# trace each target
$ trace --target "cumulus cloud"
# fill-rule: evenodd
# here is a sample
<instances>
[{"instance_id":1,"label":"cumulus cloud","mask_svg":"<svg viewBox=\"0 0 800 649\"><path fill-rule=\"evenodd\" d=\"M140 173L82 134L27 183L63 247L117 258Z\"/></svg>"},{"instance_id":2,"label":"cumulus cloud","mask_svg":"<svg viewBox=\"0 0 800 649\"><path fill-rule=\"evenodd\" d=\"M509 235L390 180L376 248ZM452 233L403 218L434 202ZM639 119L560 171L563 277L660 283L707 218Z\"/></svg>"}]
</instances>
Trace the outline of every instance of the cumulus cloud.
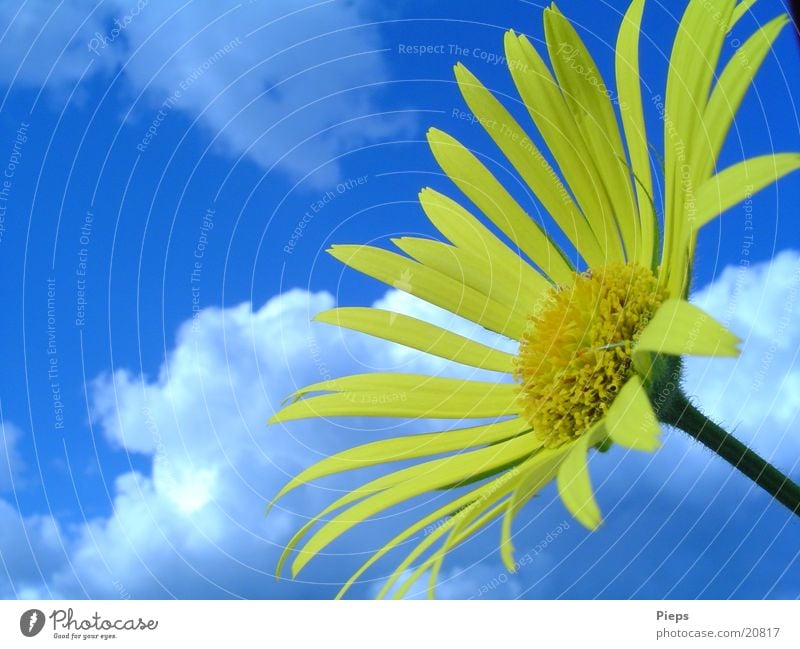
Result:
<instances>
[{"instance_id":1,"label":"cumulus cloud","mask_svg":"<svg viewBox=\"0 0 800 649\"><path fill-rule=\"evenodd\" d=\"M4 598L26 598L57 597L61 594L54 590L49 582L50 578L63 567L68 558L64 545L64 531L51 516L39 515L21 517L18 508L8 501L0 499L0 595ZM81 592L73 592L74 596L81 597Z\"/></svg>"},{"instance_id":2,"label":"cumulus cloud","mask_svg":"<svg viewBox=\"0 0 800 649\"><path fill-rule=\"evenodd\" d=\"M207 309L183 326L157 377L150 379L120 369L95 381L91 396L96 425L116 449L149 460L150 470L119 475L112 486L113 514L65 527L48 517L22 517L8 502L0 502L0 545L7 575L0 588L5 596L180 597L330 597L349 570L386 537L386 523L367 526L331 548L332 555L313 562L305 581L276 583L272 574L279 550L308 513L315 512L349 482L342 478L297 491L265 520L262 509L290 474L332 452L378 436L420 428L381 422L299 422L285 428L264 426L268 415L291 388L331 376L373 369L440 373L452 368L410 350L310 322L311 315L334 304L333 296L296 290L274 298L254 311L249 303L226 309ZM442 576L441 597L594 597L797 596L785 575L800 549L783 510L722 462L677 432L667 433L664 449L653 455L614 450L593 456L591 470L606 518L602 533L590 534L569 519L552 486L530 504L514 526L519 573L507 575L496 555L498 528L489 528L456 552ZM800 255L786 251L771 263L745 270L741 280L733 268L697 295L697 301L724 320L746 340L743 358L729 364L690 363L687 384L705 409L737 428L786 470L796 466L796 422L762 394L792 398L797 394L784 387L796 373L794 355L800 346L797 310L790 309ZM469 333L473 326L392 290L376 304L425 317ZM355 596L370 596L384 575L379 570L353 591ZM765 358L773 359L759 390L753 387ZM548 533L567 522L568 526L548 541ZM781 316L789 313L788 326L780 330Z\"/></svg>"},{"instance_id":3,"label":"cumulus cloud","mask_svg":"<svg viewBox=\"0 0 800 649\"><path fill-rule=\"evenodd\" d=\"M72 567L54 578L64 588L77 583L94 595L113 596L119 585L134 596L265 596L276 589L272 574L277 550L289 532L291 514L278 511L265 520L264 508L290 472L298 469L303 455L311 450L298 438L265 427L267 417L290 385L320 379L319 373L342 369L327 355L326 334L312 331L308 323L312 314L333 305L331 295L293 291L272 300L254 313L248 303L225 310L208 309L182 327L174 350L153 383L122 370L96 380L93 391L94 416L107 438L119 449L152 457L152 475L127 474L117 478L113 517L87 522L77 542ZM326 448L312 440L310 447Z\"/></svg>"},{"instance_id":4,"label":"cumulus cloud","mask_svg":"<svg viewBox=\"0 0 800 649\"><path fill-rule=\"evenodd\" d=\"M68 0L57 5L43 0L16 0L0 4L0 23L6 30L0 44L4 65L0 73L0 83L27 86L65 95L76 84L99 78L117 83L133 103L129 128L142 132L142 156L160 136L159 127L175 111L181 111L207 130L219 149L234 157L246 156L269 170L276 165L298 179L322 166L308 181L322 185L339 176L337 157L367 142L382 139L408 125L405 116L381 114L377 101L381 83L388 79L379 36L364 2L299 2L295 0L196 2L129 0ZM156 131L148 138L145 132L158 121Z\"/></svg>"},{"instance_id":5,"label":"cumulus cloud","mask_svg":"<svg viewBox=\"0 0 800 649\"><path fill-rule=\"evenodd\" d=\"M265 426L267 418L292 388L343 374L374 369L470 376L489 374L466 368L458 372L441 361L410 350L310 321L314 314L335 305L332 295L294 290L275 298L254 311L249 303L226 309L206 309L180 327L176 344L153 381L122 369L95 379L91 392L92 414L96 425L114 449L150 459L153 469L146 475L134 471L117 477L113 485L113 514L63 531L67 554L46 547L39 550L49 556L60 554L60 561L42 584L35 571L9 579L17 591L87 595L94 597L329 596L336 590L319 582L340 580L342 575L332 569L313 572L310 583L277 585L272 575L279 551L306 514L318 510L331 498L332 488L302 490L264 518L264 507L291 474L318 458L358 442L359 426L373 434L381 421L320 424L301 422L286 428ZM467 333L476 327L406 295L391 292L375 305L421 315ZM392 435L424 426L421 422L407 426L387 421L377 434ZM44 520L26 519L15 524L38 538ZM337 549L352 562L363 545L349 543Z\"/></svg>"},{"instance_id":6,"label":"cumulus cloud","mask_svg":"<svg viewBox=\"0 0 800 649\"><path fill-rule=\"evenodd\" d=\"M697 293L695 300L698 305L715 315L743 340L740 358L721 361L691 360L688 369L688 386L709 414L730 426L737 426L752 444L766 454L779 453L782 459L790 461L788 469L800 467L800 436L797 431L797 419L800 412L800 296L800 256L791 250L779 253L768 265L728 267L715 282Z\"/></svg>"}]
</instances>

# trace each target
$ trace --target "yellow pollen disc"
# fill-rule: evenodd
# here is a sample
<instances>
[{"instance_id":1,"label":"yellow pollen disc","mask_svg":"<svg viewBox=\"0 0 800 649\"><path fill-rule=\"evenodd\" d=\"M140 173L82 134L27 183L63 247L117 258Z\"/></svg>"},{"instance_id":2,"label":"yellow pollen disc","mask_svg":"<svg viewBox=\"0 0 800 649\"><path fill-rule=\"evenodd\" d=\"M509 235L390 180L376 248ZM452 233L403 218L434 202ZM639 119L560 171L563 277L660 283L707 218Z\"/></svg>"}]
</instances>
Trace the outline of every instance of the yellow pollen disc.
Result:
<instances>
[{"instance_id":1,"label":"yellow pollen disc","mask_svg":"<svg viewBox=\"0 0 800 649\"><path fill-rule=\"evenodd\" d=\"M611 403L631 373L631 352L633 344L666 297L666 293L650 270L635 264L613 263L575 276L573 286L552 289L538 312L531 315L521 341L515 367L515 377L520 383L523 414L546 447L555 448L577 438L605 415Z\"/></svg>"}]
</instances>

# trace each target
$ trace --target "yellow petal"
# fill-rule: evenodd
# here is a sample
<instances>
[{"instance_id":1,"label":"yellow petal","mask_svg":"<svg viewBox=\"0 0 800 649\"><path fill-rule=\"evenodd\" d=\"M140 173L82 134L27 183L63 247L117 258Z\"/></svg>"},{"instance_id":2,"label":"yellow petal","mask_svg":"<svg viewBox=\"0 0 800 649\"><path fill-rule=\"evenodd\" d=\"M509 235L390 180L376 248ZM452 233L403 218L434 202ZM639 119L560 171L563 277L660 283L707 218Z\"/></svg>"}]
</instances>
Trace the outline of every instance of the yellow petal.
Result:
<instances>
[{"instance_id":1,"label":"yellow petal","mask_svg":"<svg viewBox=\"0 0 800 649\"><path fill-rule=\"evenodd\" d=\"M494 518L494 514L497 510L495 503L504 498L513 487L509 474L505 474L491 483L491 488L482 490L479 497L451 516L442 527L443 528L437 538L447 533L447 537L440 547L407 578L392 598L399 599L405 595L409 587L414 584L422 573L427 569L431 570L429 581L428 595L431 597L445 555L463 539L467 530L473 533L482 526L479 522L487 523ZM421 554L422 548L415 548L396 569L377 597L383 598L402 574ZM427 542L426 547L433 544Z\"/></svg>"},{"instance_id":2,"label":"yellow petal","mask_svg":"<svg viewBox=\"0 0 800 649\"><path fill-rule=\"evenodd\" d=\"M519 408L518 397L519 389L517 385L466 381L450 379L435 379L419 377L416 387L409 382L399 382L393 385L376 380L373 388L353 388L346 391L306 398L286 406L271 417L269 424L319 417L380 417L458 419L496 417L518 414ZM341 386L350 384L344 379L338 379ZM444 384L451 384L452 388L443 388Z\"/></svg>"},{"instance_id":3,"label":"yellow petal","mask_svg":"<svg viewBox=\"0 0 800 649\"><path fill-rule=\"evenodd\" d=\"M478 503L466 507L454 518L458 519L457 524L453 526L446 540L439 549L415 571L395 596L402 597L409 586L415 582L425 569L430 568L428 595L431 597L445 555L457 545L503 513L504 517L502 528L500 547L502 559L509 572L514 572L513 549L511 541L511 522L517 511L542 487L551 481L555 477L557 468L567 451L563 449L541 449L529 459L507 471L492 483L491 488L487 493L481 496L481 508L477 507ZM503 502L508 494L512 496ZM490 508L495 502L499 503Z\"/></svg>"},{"instance_id":4,"label":"yellow petal","mask_svg":"<svg viewBox=\"0 0 800 649\"><path fill-rule=\"evenodd\" d=\"M519 340L526 326L526 320L510 312L507 306L502 305L473 289L417 262L392 252L368 246L348 245L336 245L329 250L330 254L343 263L400 290L409 293L503 335Z\"/></svg>"},{"instance_id":5,"label":"yellow petal","mask_svg":"<svg viewBox=\"0 0 800 649\"><path fill-rule=\"evenodd\" d=\"M487 507L479 508L473 503L453 516L454 523L442 545L433 554L426 563L430 566L427 594L429 599L434 599L435 589L444 560L447 554L454 546L459 535L465 527L481 516L486 514ZM507 485L505 490L500 494L496 493L491 495L492 503L486 502L485 505L493 505L496 500L506 496L509 489ZM409 585L415 581L413 577L408 581ZM490 512L495 508L489 508Z\"/></svg>"},{"instance_id":6,"label":"yellow petal","mask_svg":"<svg viewBox=\"0 0 800 649\"><path fill-rule=\"evenodd\" d=\"M800 153L787 153L762 156L745 160L722 171L702 185L697 196L697 216L693 223L694 229L698 229L723 212L749 197L788 174L800 168Z\"/></svg>"},{"instance_id":7,"label":"yellow petal","mask_svg":"<svg viewBox=\"0 0 800 649\"><path fill-rule=\"evenodd\" d=\"M694 194L704 179L698 177L696 161L710 155L710 147L703 131L703 117L724 41L726 30L719 27L727 25L734 10L735 0L692 0L682 18L674 43L668 71L665 106L665 236L661 279L672 295L684 296L688 283L688 263L686 246Z\"/></svg>"},{"instance_id":8,"label":"yellow petal","mask_svg":"<svg viewBox=\"0 0 800 649\"><path fill-rule=\"evenodd\" d=\"M422 207L432 224L450 241L459 249L466 250L484 259L489 259L506 268L513 274L522 277L524 283L530 286L530 291L538 294L545 291L552 285L548 280L520 257L517 251L513 251L476 218L455 201L429 188L421 190L419 197Z\"/></svg>"},{"instance_id":9,"label":"yellow petal","mask_svg":"<svg viewBox=\"0 0 800 649\"><path fill-rule=\"evenodd\" d=\"M503 502L490 507L488 505L496 500L496 496L489 496L490 500L480 502L482 515L467 527L449 537L448 550L453 548L497 518L503 512ZM428 558L417 567L392 596L393 599L402 599L425 571L441 564L445 553L446 553L444 544ZM385 587L378 595L378 599L382 599L390 589ZM432 580L436 578L438 571L432 576ZM398 577L402 574L396 572L394 576ZM410 561L406 566L410 565Z\"/></svg>"},{"instance_id":10,"label":"yellow petal","mask_svg":"<svg viewBox=\"0 0 800 649\"><path fill-rule=\"evenodd\" d=\"M777 37L790 21L788 16L781 15L764 25L741 46L726 65L712 93L703 117L703 137L708 139L710 147L709 155L699 162L698 178L705 179L710 176L736 114L750 85Z\"/></svg>"},{"instance_id":11,"label":"yellow petal","mask_svg":"<svg viewBox=\"0 0 800 649\"><path fill-rule=\"evenodd\" d=\"M292 572L294 577L306 565L309 560L342 534L357 524L378 513L416 496L462 481L470 476L507 465L512 461L523 458L531 453L531 448L535 448L535 437L532 433L519 436L507 441L482 449L425 463L425 471L413 480L407 480L393 487L361 501L331 519L313 535L299 552L293 563Z\"/></svg>"},{"instance_id":12,"label":"yellow petal","mask_svg":"<svg viewBox=\"0 0 800 649\"><path fill-rule=\"evenodd\" d=\"M595 500L588 469L587 458L588 449L603 439L605 433L601 422L579 438L574 444L558 470L557 483L561 498L570 513L582 524L590 530L596 529L602 521L600 510Z\"/></svg>"},{"instance_id":13,"label":"yellow petal","mask_svg":"<svg viewBox=\"0 0 800 649\"><path fill-rule=\"evenodd\" d=\"M638 212L629 174L626 154L623 147L616 116L610 100L611 93L587 48L574 28L554 5L544 11L544 18L546 41L552 64L567 104L581 133L596 167L600 172L599 177L602 187L597 190L607 192L613 211L612 219L616 224L622 236L627 258L633 260L638 259L641 249Z\"/></svg>"},{"instance_id":14,"label":"yellow petal","mask_svg":"<svg viewBox=\"0 0 800 649\"><path fill-rule=\"evenodd\" d=\"M642 332L633 352L634 361L641 367L648 367L646 360L646 353L674 355L721 356L735 357L739 354L738 346L741 340L712 317L697 307L682 299L669 299L662 304L651 321Z\"/></svg>"},{"instance_id":15,"label":"yellow petal","mask_svg":"<svg viewBox=\"0 0 800 649\"><path fill-rule=\"evenodd\" d=\"M729 25L729 30L733 28L744 15L750 10L757 0L741 0L735 9L731 18Z\"/></svg>"},{"instance_id":16,"label":"yellow petal","mask_svg":"<svg viewBox=\"0 0 800 649\"><path fill-rule=\"evenodd\" d=\"M514 553L515 549L512 538L512 525L514 517L513 498L506 504L501 529L500 553L502 562L509 573L516 573L516 567L514 559Z\"/></svg>"},{"instance_id":17,"label":"yellow petal","mask_svg":"<svg viewBox=\"0 0 800 649\"><path fill-rule=\"evenodd\" d=\"M505 36L505 52L515 85L538 130L542 135L569 187L590 224L597 240L605 255L604 263L622 260L624 255L618 231L612 216L613 210L605 193L601 188L600 171L596 168L576 123L568 108L561 91L542 58L528 40L509 31Z\"/></svg>"},{"instance_id":18,"label":"yellow petal","mask_svg":"<svg viewBox=\"0 0 800 649\"><path fill-rule=\"evenodd\" d=\"M465 468L467 477L478 475L485 465L479 461L474 461L476 451L467 452L421 463L385 474L345 493L304 524L287 543L278 561L276 576L280 575L286 560L299 543L319 521L328 515L369 496L386 492L399 485L417 483L436 474L445 466L452 467L454 462ZM290 490L288 485L273 499L273 503ZM536 445L535 440L531 440L531 449L535 451Z\"/></svg>"},{"instance_id":19,"label":"yellow petal","mask_svg":"<svg viewBox=\"0 0 800 649\"><path fill-rule=\"evenodd\" d=\"M536 146L513 117L467 68L458 63L455 70L459 87L470 109L531 189L571 242L590 266L604 263L604 255L591 228L552 168Z\"/></svg>"},{"instance_id":20,"label":"yellow petal","mask_svg":"<svg viewBox=\"0 0 800 649\"><path fill-rule=\"evenodd\" d=\"M513 355L497 350L424 321L398 313L366 307L342 307L319 313L314 319L318 321L350 329L364 333L462 364L478 368L508 373L513 371Z\"/></svg>"},{"instance_id":21,"label":"yellow petal","mask_svg":"<svg viewBox=\"0 0 800 649\"><path fill-rule=\"evenodd\" d=\"M412 538L416 533L424 530L423 541L416 546L419 553L410 560L409 565L420 554L446 532L450 527L453 513L479 499L482 492L488 485L483 485L449 502L418 521L393 538L374 553L351 576L336 595L336 599L340 599L352 586L360 576L380 559L408 539ZM404 569L395 570L391 578L395 578L386 590L390 589L394 582L402 573Z\"/></svg>"},{"instance_id":22,"label":"yellow petal","mask_svg":"<svg viewBox=\"0 0 800 649\"><path fill-rule=\"evenodd\" d=\"M619 105L637 194L641 234L641 247L637 262L648 268L652 267L657 256L658 222L653 200L653 192L649 145L643 111L642 100L639 55L641 26L645 0L633 0L625 15L619 31L616 47L615 69L619 98Z\"/></svg>"},{"instance_id":23,"label":"yellow petal","mask_svg":"<svg viewBox=\"0 0 800 649\"><path fill-rule=\"evenodd\" d=\"M511 539L511 528L513 520L521 508L545 486L555 478L559 467L564 458L569 453L569 447L565 446L557 449L542 449L531 458L517 468L519 475L519 480L505 511L501 531L501 540L500 547L502 560L509 572L514 572L513 545Z\"/></svg>"},{"instance_id":24,"label":"yellow petal","mask_svg":"<svg viewBox=\"0 0 800 649\"><path fill-rule=\"evenodd\" d=\"M472 153L456 140L438 129L429 129L428 140L434 156L445 173L490 220L507 236L548 276L556 283L571 283L573 268L562 252L542 229L519 205L488 169Z\"/></svg>"},{"instance_id":25,"label":"yellow petal","mask_svg":"<svg viewBox=\"0 0 800 649\"><path fill-rule=\"evenodd\" d=\"M403 237L391 240L399 249L422 264L439 272L476 290L508 308L508 310L524 320L543 295L544 291L538 291L525 281L525 276L515 273L515 269L509 268L490 258L437 241L414 237ZM518 266L517 271L522 267Z\"/></svg>"},{"instance_id":26,"label":"yellow petal","mask_svg":"<svg viewBox=\"0 0 800 649\"><path fill-rule=\"evenodd\" d=\"M274 498L273 503L298 487L314 480L349 471L385 463L403 461L450 452L469 449L473 447L497 443L515 436L529 429L529 424L523 420L517 418L506 421L479 426L436 433L414 435L378 441L354 447L333 455L318 462L296 475Z\"/></svg>"},{"instance_id":27,"label":"yellow petal","mask_svg":"<svg viewBox=\"0 0 800 649\"><path fill-rule=\"evenodd\" d=\"M551 481L555 476L559 465L569 450L568 446L557 449L541 449L530 458L509 470L487 486L487 492L481 496L480 501L466 507L459 513L457 525L453 527L444 544L430 557L420 565L395 595L396 598L402 597L425 570L431 569L430 582L428 591L430 596L445 554L502 514L504 518L500 549L505 564L510 572L514 572L513 555L510 533L510 521L522 505L526 502L542 487ZM504 500L510 492L511 498ZM498 503L490 508L494 502Z\"/></svg>"},{"instance_id":28,"label":"yellow petal","mask_svg":"<svg viewBox=\"0 0 800 649\"><path fill-rule=\"evenodd\" d=\"M310 384L293 392L284 401L295 401L299 398L315 392L330 392L349 393L370 392L397 393L400 400L410 392L423 392L449 395L461 390L469 390L473 387L478 390L490 390L498 385L504 385L508 388L514 387L510 383L500 384L496 382L484 382L411 373L389 372L369 372L352 375L347 375Z\"/></svg>"},{"instance_id":29,"label":"yellow petal","mask_svg":"<svg viewBox=\"0 0 800 649\"><path fill-rule=\"evenodd\" d=\"M657 449L660 445L660 437L661 429L639 377L634 375L622 388L610 407L605 419L605 424L609 437L616 443L628 448L651 452Z\"/></svg>"}]
</instances>

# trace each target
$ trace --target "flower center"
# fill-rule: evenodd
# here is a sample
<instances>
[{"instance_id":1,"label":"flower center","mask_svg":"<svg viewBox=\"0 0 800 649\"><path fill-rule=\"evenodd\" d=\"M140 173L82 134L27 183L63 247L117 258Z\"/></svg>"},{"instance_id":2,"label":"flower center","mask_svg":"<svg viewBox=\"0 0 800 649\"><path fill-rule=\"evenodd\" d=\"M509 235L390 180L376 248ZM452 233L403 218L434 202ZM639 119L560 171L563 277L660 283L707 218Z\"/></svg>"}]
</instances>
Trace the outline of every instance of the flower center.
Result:
<instances>
[{"instance_id":1,"label":"flower center","mask_svg":"<svg viewBox=\"0 0 800 649\"><path fill-rule=\"evenodd\" d=\"M540 307L530 318L520 344L514 374L520 383L523 414L547 448L558 447L578 437L605 415L612 401L631 374L631 353L633 344L666 297L666 293L650 270L635 264L613 263L576 275L573 286L552 288Z\"/></svg>"}]
</instances>

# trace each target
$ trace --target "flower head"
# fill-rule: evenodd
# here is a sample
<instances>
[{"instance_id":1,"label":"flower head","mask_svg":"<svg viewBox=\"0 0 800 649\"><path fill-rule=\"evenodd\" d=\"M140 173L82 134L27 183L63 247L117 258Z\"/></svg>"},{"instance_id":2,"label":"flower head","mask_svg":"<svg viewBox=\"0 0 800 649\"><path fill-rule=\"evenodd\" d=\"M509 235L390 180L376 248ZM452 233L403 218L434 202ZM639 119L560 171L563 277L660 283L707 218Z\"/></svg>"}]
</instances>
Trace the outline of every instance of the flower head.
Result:
<instances>
[{"instance_id":1,"label":"flower head","mask_svg":"<svg viewBox=\"0 0 800 649\"><path fill-rule=\"evenodd\" d=\"M396 593L399 597L426 570L433 585L446 552L495 519L502 518L500 551L507 568L514 570L510 531L515 514L543 487L555 479L565 507L587 528L594 529L602 522L585 461L592 448L614 444L649 452L659 447L659 404L653 402L667 368L675 369L683 355L735 356L739 339L686 300L697 231L713 218L800 165L799 154L778 154L752 158L717 173L716 161L745 91L788 18L780 16L751 35L714 81L724 39L751 3L732 0L691 0L681 21L671 57L665 99L653 102L664 112L664 217L657 215L639 72L639 36L645 1L634 0L623 18L616 46L616 93L610 91L578 33L554 5L543 12L549 65L525 37L509 31L504 38L508 67L522 101L555 162L555 168L508 110L460 63L454 72L467 105L570 243L563 251L472 152L441 130L431 129L427 137L438 164L484 218L432 188L421 191L420 202L427 216L447 242L407 237L393 241L403 254L359 244L334 246L329 252L346 265L519 342L515 356L409 316L372 308L340 308L320 314L316 319L423 351L459 364L509 375L490 382L393 373L360 374L322 382L303 388L270 421L281 422L310 417L351 416L478 420L472 426L369 443L329 457L299 474L277 496L320 477L369 466L433 457L388 473L339 498L305 525L289 542L280 563L305 539L291 566L295 575L314 555L359 522L424 493L444 493L446 502L389 541L350 578L341 593L381 557L434 526L400 563L380 594L386 594L408 567L417 567Z\"/></svg>"},{"instance_id":2,"label":"flower head","mask_svg":"<svg viewBox=\"0 0 800 649\"><path fill-rule=\"evenodd\" d=\"M638 265L617 262L576 275L572 285L559 289L553 288L539 313L531 317L520 342L519 354L515 360L514 376L521 386L520 397L523 417L527 419L545 447L558 447L575 440L604 417L614 399L632 375L632 351L640 335L665 299L666 292L649 269Z\"/></svg>"}]
</instances>

